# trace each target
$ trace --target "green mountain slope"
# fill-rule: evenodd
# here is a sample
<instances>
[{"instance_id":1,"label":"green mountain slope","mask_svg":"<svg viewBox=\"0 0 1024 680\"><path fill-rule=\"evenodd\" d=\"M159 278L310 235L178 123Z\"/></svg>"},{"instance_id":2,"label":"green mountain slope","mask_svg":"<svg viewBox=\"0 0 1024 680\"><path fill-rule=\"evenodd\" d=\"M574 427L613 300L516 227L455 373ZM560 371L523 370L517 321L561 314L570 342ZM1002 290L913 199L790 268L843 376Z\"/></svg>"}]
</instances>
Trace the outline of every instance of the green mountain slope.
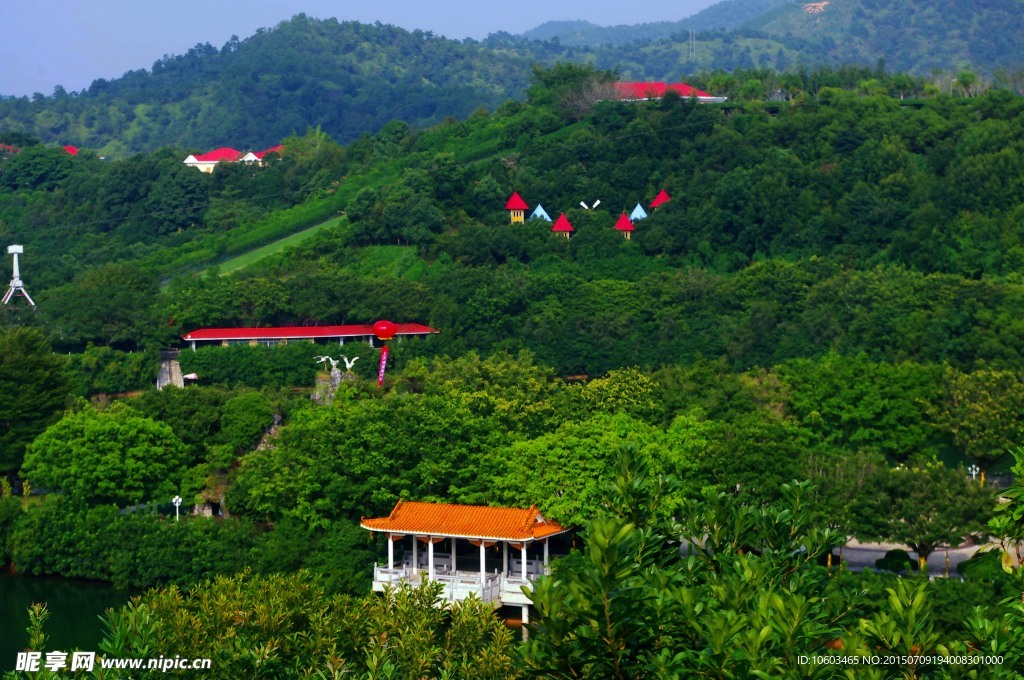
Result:
<instances>
[{"instance_id":1,"label":"green mountain slope","mask_svg":"<svg viewBox=\"0 0 1024 680\"><path fill-rule=\"evenodd\" d=\"M986 0L979 2L944 0L936 2L916 0L830 0L816 3L789 3L751 22L746 26L790 45L799 45L806 61L814 63L868 63L876 59L884 59L890 68L924 74L934 69L947 70L963 67L972 67L990 71L998 67L1019 65L1024 44L1024 2L1020 0Z\"/></svg>"},{"instance_id":2,"label":"green mountain slope","mask_svg":"<svg viewBox=\"0 0 1024 680\"><path fill-rule=\"evenodd\" d=\"M541 41L556 40L563 46L590 47L598 45L621 46L639 42L656 41L670 38L684 29L684 22L654 22L634 25L600 26L587 21L550 21L520 35L524 38Z\"/></svg>"},{"instance_id":3,"label":"green mountain slope","mask_svg":"<svg viewBox=\"0 0 1024 680\"><path fill-rule=\"evenodd\" d=\"M652 22L634 25L601 26L585 21L556 21L546 22L522 34L523 38L531 40L558 40L561 45L579 47L590 47L599 45L620 46L641 42L653 42L670 39L689 30L731 30L736 29L774 9L791 2L793 0L724 0L687 18L677 21Z\"/></svg>"},{"instance_id":4,"label":"green mountain slope","mask_svg":"<svg viewBox=\"0 0 1024 680\"><path fill-rule=\"evenodd\" d=\"M986 0L978 12L978 3L858 0L840 0L808 5L778 0L727 0L684 21L604 28L580 22L541 27L526 35L559 39L542 41L500 32L482 42L450 40L419 31L409 32L389 26L314 20L302 15L241 41L233 40L219 49L206 44L114 80L98 80L86 91L70 94L58 88L51 97L0 99L0 131L27 133L47 142L81 146L115 157L172 146L198 152L222 146L256 150L274 145L283 137L316 125L341 143L378 130L393 118L423 127L448 117L463 118L480 106L492 110L509 99L522 97L534 64L588 63L632 80L677 80L708 72L766 67L782 70L820 65L876 65L881 58L889 67L921 75L969 69L987 76L1020 66L1024 31L1024 0Z\"/></svg>"},{"instance_id":5,"label":"green mountain slope","mask_svg":"<svg viewBox=\"0 0 1024 680\"><path fill-rule=\"evenodd\" d=\"M524 91L530 71L530 59L417 31L412 33L395 27L313 19L300 15L242 41L233 40L219 50L209 44L197 46L184 55L169 57L155 63L150 71L133 71L116 80L96 80L88 90L71 95L59 90L50 98L0 100L0 129L24 130L46 141L71 143L115 155L170 146L203 151L222 146L263 150L286 136L318 125L335 139L348 142L397 118L419 126L435 123L447 116L464 117L480 106L491 108Z\"/></svg>"}]
</instances>

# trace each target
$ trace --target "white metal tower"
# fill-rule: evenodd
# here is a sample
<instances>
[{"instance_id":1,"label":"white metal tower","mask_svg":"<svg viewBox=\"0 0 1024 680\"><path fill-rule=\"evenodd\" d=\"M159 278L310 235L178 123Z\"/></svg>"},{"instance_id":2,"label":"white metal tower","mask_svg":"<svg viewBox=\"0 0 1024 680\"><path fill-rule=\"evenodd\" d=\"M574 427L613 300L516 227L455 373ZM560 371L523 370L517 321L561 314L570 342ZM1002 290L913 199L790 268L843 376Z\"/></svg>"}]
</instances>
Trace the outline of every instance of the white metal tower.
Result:
<instances>
[{"instance_id":1,"label":"white metal tower","mask_svg":"<svg viewBox=\"0 0 1024 680\"><path fill-rule=\"evenodd\" d=\"M8 290L2 300L4 305L8 304L15 293L20 293L34 308L35 304L25 289L23 283L20 278L18 255L24 252L23 245L12 245L8 247L7 252L13 256L13 276Z\"/></svg>"}]
</instances>

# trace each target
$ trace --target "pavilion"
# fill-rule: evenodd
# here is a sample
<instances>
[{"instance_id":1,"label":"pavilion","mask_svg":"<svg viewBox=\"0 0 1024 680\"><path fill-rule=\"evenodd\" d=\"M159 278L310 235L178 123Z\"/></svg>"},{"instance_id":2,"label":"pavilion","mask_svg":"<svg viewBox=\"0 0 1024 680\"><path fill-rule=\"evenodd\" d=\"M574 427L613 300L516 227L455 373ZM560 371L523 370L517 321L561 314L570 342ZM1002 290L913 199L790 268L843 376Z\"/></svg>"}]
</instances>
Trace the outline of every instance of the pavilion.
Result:
<instances>
[{"instance_id":1,"label":"pavilion","mask_svg":"<svg viewBox=\"0 0 1024 680\"><path fill-rule=\"evenodd\" d=\"M388 564L374 568L373 590L380 592L388 586L403 583L418 583L423 579L431 579L444 584L443 598L448 601L462 600L472 594L495 606L522 606L523 623L528 623L529 600L521 588L549 571L550 543L553 538L568 534L570 530L543 516L534 505L528 509L413 502L399 500L388 517L362 520L361 526L371 531L386 534L388 539ZM402 554L396 559L396 543Z\"/></svg>"}]
</instances>

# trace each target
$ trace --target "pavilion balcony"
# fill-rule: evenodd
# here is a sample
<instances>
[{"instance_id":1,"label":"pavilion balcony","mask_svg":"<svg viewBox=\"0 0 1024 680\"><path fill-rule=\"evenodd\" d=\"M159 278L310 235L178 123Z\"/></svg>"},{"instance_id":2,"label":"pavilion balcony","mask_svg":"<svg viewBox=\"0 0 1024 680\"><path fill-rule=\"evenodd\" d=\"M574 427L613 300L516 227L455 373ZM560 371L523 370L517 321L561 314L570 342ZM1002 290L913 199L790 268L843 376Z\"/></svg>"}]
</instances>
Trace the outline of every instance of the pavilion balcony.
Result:
<instances>
[{"instance_id":1,"label":"pavilion balcony","mask_svg":"<svg viewBox=\"0 0 1024 680\"><path fill-rule=\"evenodd\" d=\"M496 607L511 605L527 605L531 602L521 588L532 585L532 579L524 580L520 577L508 577L497 574L486 575L482 584L478 573L460 570L455 574L435 574L433 580L443 586L441 601L449 603L466 599L472 595ZM382 592L387 587L395 587L404 583L418 584L427 578L426 572L412 572L410 568L398 569L377 566L374 572L373 591Z\"/></svg>"}]
</instances>

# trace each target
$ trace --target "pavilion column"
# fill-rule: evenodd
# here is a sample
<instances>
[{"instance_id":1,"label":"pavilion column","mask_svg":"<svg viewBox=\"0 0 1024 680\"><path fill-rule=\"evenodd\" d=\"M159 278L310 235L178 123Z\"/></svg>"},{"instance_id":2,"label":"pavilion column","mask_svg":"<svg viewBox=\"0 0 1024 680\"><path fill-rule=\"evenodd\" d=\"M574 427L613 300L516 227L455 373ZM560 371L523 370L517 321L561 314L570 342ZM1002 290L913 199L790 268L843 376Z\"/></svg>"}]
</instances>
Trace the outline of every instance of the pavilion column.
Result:
<instances>
[{"instance_id":1,"label":"pavilion column","mask_svg":"<svg viewBox=\"0 0 1024 680\"><path fill-rule=\"evenodd\" d=\"M485 551L485 541L481 539L480 544L479 552L480 558L480 578L481 586L484 586L486 581Z\"/></svg>"},{"instance_id":2,"label":"pavilion column","mask_svg":"<svg viewBox=\"0 0 1024 680\"><path fill-rule=\"evenodd\" d=\"M413 547L413 566L412 571L414 580L418 580L419 573L418 560L418 537L414 536L412 537Z\"/></svg>"},{"instance_id":3,"label":"pavilion column","mask_svg":"<svg viewBox=\"0 0 1024 680\"><path fill-rule=\"evenodd\" d=\"M529 623L529 605L522 605L522 639L525 643L528 638L528 631L527 627Z\"/></svg>"},{"instance_id":4,"label":"pavilion column","mask_svg":"<svg viewBox=\"0 0 1024 680\"><path fill-rule=\"evenodd\" d=\"M525 581L527 577L527 542L524 540L522 544L521 558L522 560L522 567L521 571L522 575L522 579Z\"/></svg>"},{"instance_id":5,"label":"pavilion column","mask_svg":"<svg viewBox=\"0 0 1024 680\"><path fill-rule=\"evenodd\" d=\"M428 540L428 578L433 580L434 574L434 548L433 537L429 535Z\"/></svg>"},{"instance_id":6,"label":"pavilion column","mask_svg":"<svg viewBox=\"0 0 1024 680\"><path fill-rule=\"evenodd\" d=\"M545 538L543 544L543 571L545 574L549 573L548 569L549 563L549 539Z\"/></svg>"},{"instance_id":7,"label":"pavilion column","mask_svg":"<svg viewBox=\"0 0 1024 680\"><path fill-rule=\"evenodd\" d=\"M389 571L394 569L394 544L393 538L390 532L387 534L388 546L388 567Z\"/></svg>"},{"instance_id":8,"label":"pavilion column","mask_svg":"<svg viewBox=\"0 0 1024 680\"><path fill-rule=\"evenodd\" d=\"M502 572L503 577L509 577L508 547L508 540L502 542L503 563Z\"/></svg>"},{"instance_id":9,"label":"pavilion column","mask_svg":"<svg viewBox=\"0 0 1024 680\"><path fill-rule=\"evenodd\" d=\"M451 555L451 562L452 560L451 568L453 577L457 572L457 557L456 540L454 537L450 539Z\"/></svg>"}]
</instances>

